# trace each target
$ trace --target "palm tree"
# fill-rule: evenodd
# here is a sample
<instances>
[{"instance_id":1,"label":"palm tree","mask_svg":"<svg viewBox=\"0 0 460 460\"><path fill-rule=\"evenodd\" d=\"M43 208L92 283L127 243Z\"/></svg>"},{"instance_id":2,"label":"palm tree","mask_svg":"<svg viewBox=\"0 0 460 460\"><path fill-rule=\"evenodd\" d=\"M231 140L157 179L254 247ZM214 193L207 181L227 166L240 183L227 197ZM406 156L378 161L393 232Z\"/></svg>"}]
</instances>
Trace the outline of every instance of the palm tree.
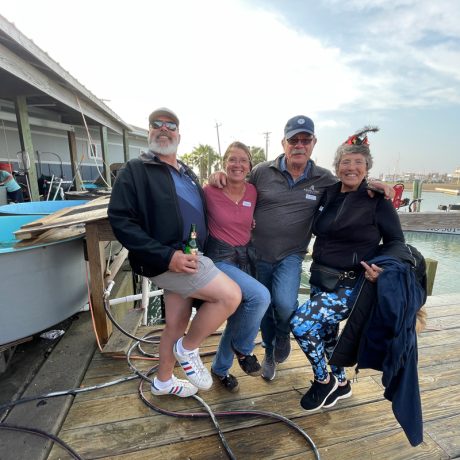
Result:
<instances>
[{"instance_id":1,"label":"palm tree","mask_svg":"<svg viewBox=\"0 0 460 460\"><path fill-rule=\"evenodd\" d=\"M252 160L252 165L254 166L266 160L265 157L265 150L260 147L251 147L250 149Z\"/></svg>"},{"instance_id":2,"label":"palm tree","mask_svg":"<svg viewBox=\"0 0 460 460\"><path fill-rule=\"evenodd\" d=\"M181 160L190 166L198 168L200 181L202 183L206 181L212 171L216 171L220 169L220 157L216 152L210 145L206 145L200 144L199 146L194 148L194 150L190 153L182 155Z\"/></svg>"}]
</instances>

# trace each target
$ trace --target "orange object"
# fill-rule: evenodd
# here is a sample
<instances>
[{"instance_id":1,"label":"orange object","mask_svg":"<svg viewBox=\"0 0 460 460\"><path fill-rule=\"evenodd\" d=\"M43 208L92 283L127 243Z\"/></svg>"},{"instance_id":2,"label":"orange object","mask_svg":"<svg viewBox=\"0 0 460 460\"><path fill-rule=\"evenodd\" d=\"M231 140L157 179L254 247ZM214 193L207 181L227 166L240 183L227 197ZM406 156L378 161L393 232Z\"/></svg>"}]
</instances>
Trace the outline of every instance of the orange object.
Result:
<instances>
[{"instance_id":1,"label":"orange object","mask_svg":"<svg viewBox=\"0 0 460 460\"><path fill-rule=\"evenodd\" d=\"M12 165L9 163L0 163L0 170L4 170L10 173L11 174L13 170Z\"/></svg>"},{"instance_id":2,"label":"orange object","mask_svg":"<svg viewBox=\"0 0 460 460\"><path fill-rule=\"evenodd\" d=\"M392 201L394 208L398 210L401 205L402 200L402 196L404 189L404 184L400 183L396 183L393 188L395 192L395 195Z\"/></svg>"}]
</instances>

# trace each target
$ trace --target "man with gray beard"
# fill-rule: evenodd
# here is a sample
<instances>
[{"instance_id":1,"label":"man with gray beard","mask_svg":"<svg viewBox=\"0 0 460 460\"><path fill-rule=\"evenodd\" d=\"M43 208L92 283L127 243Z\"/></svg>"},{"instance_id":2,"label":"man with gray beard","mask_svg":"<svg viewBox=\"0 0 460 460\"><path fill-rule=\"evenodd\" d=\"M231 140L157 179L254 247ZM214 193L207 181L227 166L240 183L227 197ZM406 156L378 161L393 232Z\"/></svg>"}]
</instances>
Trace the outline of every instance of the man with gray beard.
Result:
<instances>
[{"instance_id":1,"label":"man with gray beard","mask_svg":"<svg viewBox=\"0 0 460 460\"><path fill-rule=\"evenodd\" d=\"M186 254L184 251L192 223L196 225L198 247L202 251L207 235L206 218L203 192L193 171L177 158L177 151L180 140L178 117L172 110L162 107L151 113L149 117L149 150L135 159L131 159L118 174L114 184L108 209L109 220L115 235L122 245L128 249L131 267L136 274L149 277L159 287L164 289L165 311L166 322L159 346L159 368L150 388L154 395L174 395L186 398L196 393L198 389L207 390L212 386L212 377L200 359L198 348L205 338L215 331L237 308L241 300L241 292L238 285L214 266L212 261L201 254ZM203 302L195 315L185 336L185 331L190 320L193 298ZM188 380L177 379L173 374L176 358L184 371Z\"/></svg>"}]
</instances>

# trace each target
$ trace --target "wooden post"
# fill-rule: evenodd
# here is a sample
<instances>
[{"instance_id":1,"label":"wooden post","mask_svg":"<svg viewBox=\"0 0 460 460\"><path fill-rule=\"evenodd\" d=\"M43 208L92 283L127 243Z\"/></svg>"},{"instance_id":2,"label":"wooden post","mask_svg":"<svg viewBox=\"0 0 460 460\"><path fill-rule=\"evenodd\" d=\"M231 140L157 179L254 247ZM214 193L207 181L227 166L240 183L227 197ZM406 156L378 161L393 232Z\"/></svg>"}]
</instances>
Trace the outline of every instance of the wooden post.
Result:
<instances>
[{"instance_id":1,"label":"wooden post","mask_svg":"<svg viewBox=\"0 0 460 460\"><path fill-rule=\"evenodd\" d=\"M105 262L104 241L112 239L103 235L99 226L101 221L86 222L86 239L90 276L91 298L94 316L96 332L99 338L101 345L105 345L110 337L112 330L112 325L106 315L104 307L103 295L105 290Z\"/></svg>"},{"instance_id":2,"label":"wooden post","mask_svg":"<svg viewBox=\"0 0 460 460\"><path fill-rule=\"evenodd\" d=\"M77 154L77 150L75 132L73 131L67 131L69 147L71 165L72 177L74 180L74 184L75 188L74 189L78 191L83 190L82 180L79 169L79 164Z\"/></svg>"},{"instance_id":3,"label":"wooden post","mask_svg":"<svg viewBox=\"0 0 460 460\"><path fill-rule=\"evenodd\" d=\"M433 287L436 273L437 269L438 261L429 258L425 258L426 263L427 267L426 269L427 273L427 295L430 296L432 295Z\"/></svg>"},{"instance_id":4,"label":"wooden post","mask_svg":"<svg viewBox=\"0 0 460 460\"><path fill-rule=\"evenodd\" d=\"M15 107L21 148L22 152L26 152L30 160L30 167L27 173L28 174L28 178L30 190L30 201L39 201L40 199L38 184L38 176L36 167L35 158L32 140L28 115L26 96L18 96L15 100Z\"/></svg>"},{"instance_id":5,"label":"wooden post","mask_svg":"<svg viewBox=\"0 0 460 460\"><path fill-rule=\"evenodd\" d=\"M109 159L108 154L108 141L107 126L100 126L100 137L102 153L103 168L103 172L104 178L110 188L112 184L111 178L110 167L108 163Z\"/></svg>"}]
</instances>

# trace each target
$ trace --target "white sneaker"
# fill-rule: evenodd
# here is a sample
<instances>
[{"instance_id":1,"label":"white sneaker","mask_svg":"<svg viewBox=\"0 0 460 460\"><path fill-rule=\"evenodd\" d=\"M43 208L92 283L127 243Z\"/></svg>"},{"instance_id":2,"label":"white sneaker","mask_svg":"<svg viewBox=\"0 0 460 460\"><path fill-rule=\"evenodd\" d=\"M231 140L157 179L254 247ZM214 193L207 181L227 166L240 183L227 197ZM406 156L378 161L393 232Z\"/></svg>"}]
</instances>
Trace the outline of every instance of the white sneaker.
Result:
<instances>
[{"instance_id":1,"label":"white sneaker","mask_svg":"<svg viewBox=\"0 0 460 460\"><path fill-rule=\"evenodd\" d=\"M189 381L176 378L173 374L172 378L172 382L171 386L165 389L158 389L155 385L155 381L152 382L151 386L151 390L152 394L157 396L162 395L173 395L184 398L191 396L197 393L198 388L191 384Z\"/></svg>"},{"instance_id":2,"label":"white sneaker","mask_svg":"<svg viewBox=\"0 0 460 460\"><path fill-rule=\"evenodd\" d=\"M202 362L198 351L189 352L182 355L178 353L177 346L177 341L173 347L173 352L177 360L185 373L188 380L197 388L203 390L207 390L211 388L213 381L209 372Z\"/></svg>"}]
</instances>

